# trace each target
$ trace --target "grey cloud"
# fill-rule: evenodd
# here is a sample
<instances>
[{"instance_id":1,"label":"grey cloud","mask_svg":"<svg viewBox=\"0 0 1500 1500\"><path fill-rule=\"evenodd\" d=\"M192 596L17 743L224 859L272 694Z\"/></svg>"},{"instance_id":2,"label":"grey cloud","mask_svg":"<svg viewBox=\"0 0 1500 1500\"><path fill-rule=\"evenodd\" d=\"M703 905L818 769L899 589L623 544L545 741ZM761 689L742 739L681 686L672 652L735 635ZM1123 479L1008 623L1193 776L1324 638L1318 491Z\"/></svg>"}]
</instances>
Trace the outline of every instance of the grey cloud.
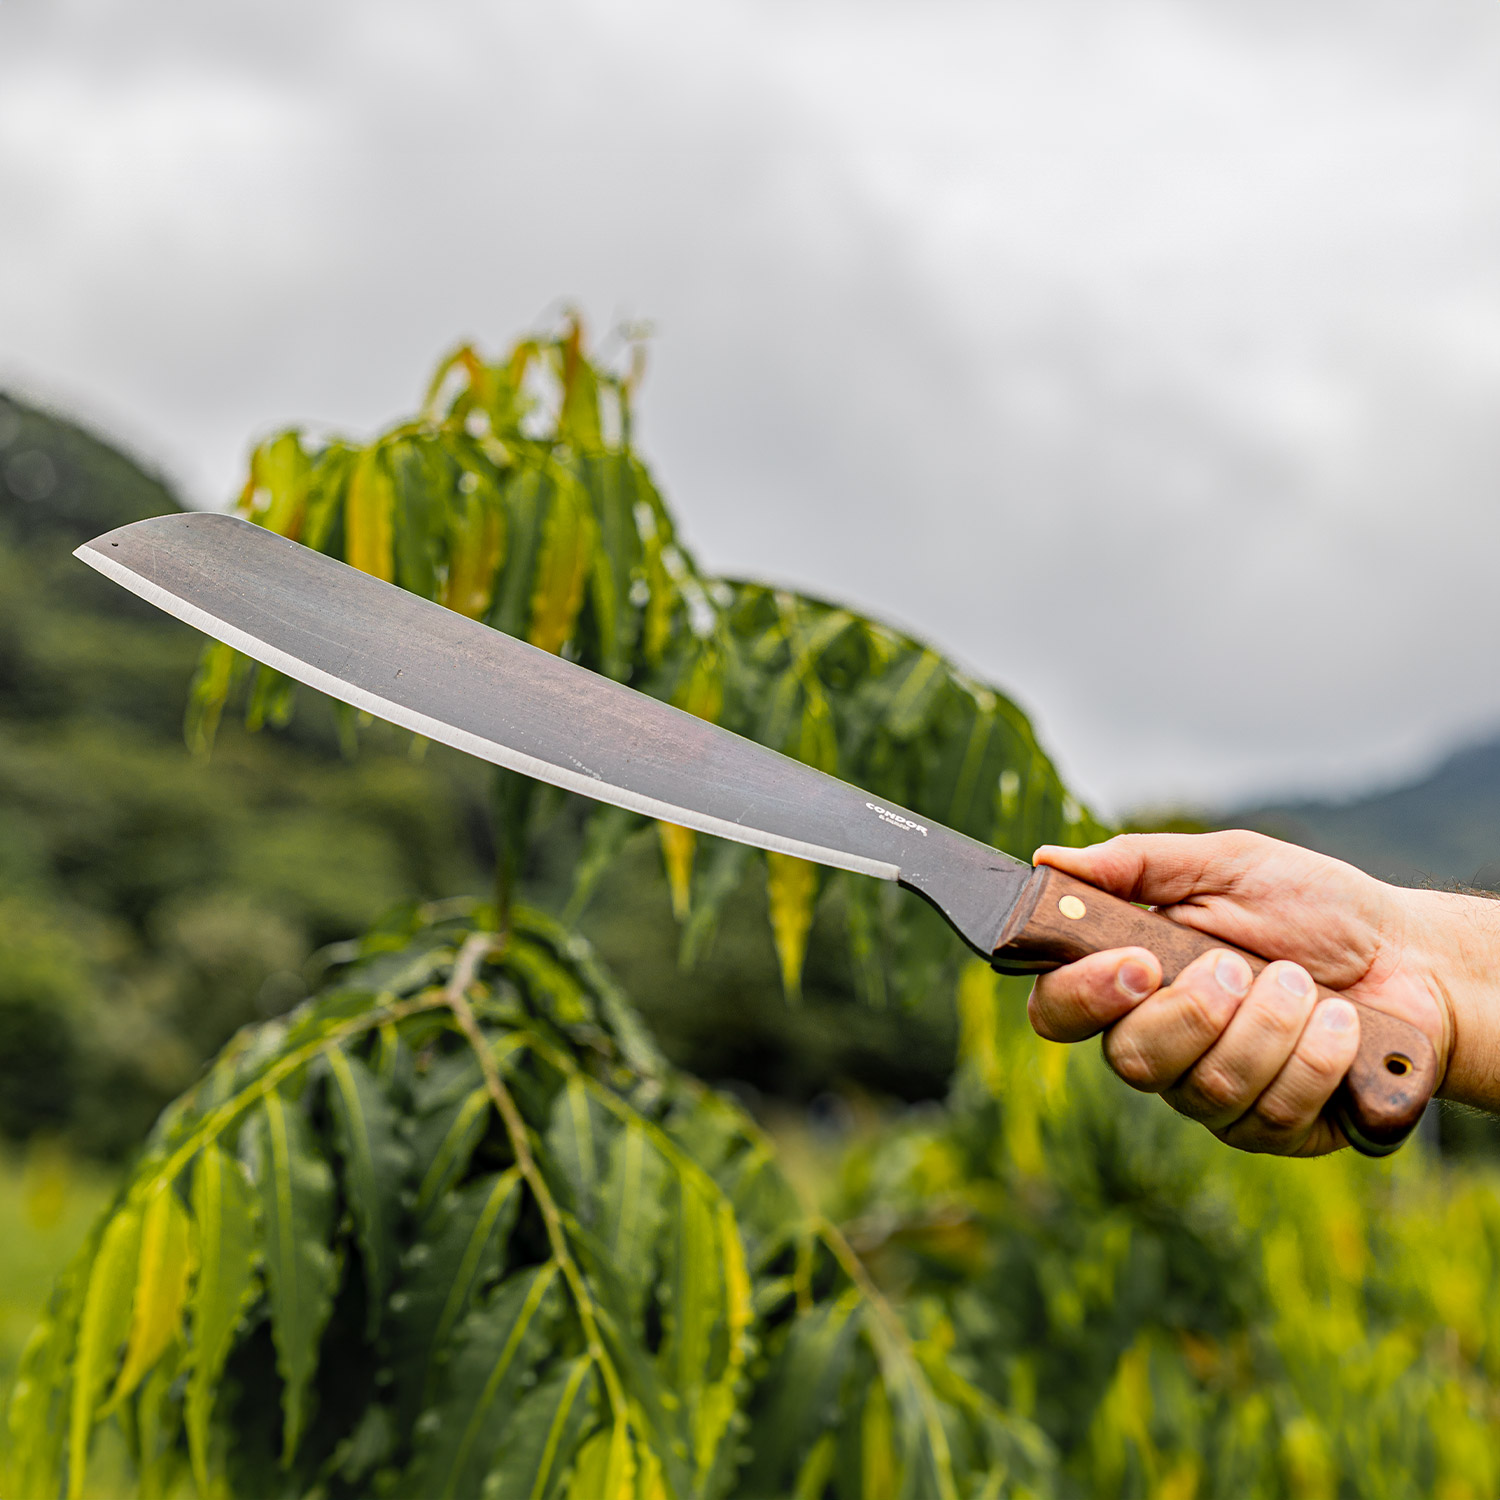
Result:
<instances>
[{"instance_id":1,"label":"grey cloud","mask_svg":"<svg viewBox=\"0 0 1500 1500\"><path fill-rule=\"evenodd\" d=\"M251 435L289 419L365 430L410 406L431 360L460 335L496 344L571 298L601 327L622 316L656 324L643 437L692 540L715 568L773 575L898 618L1019 693L1086 792L1110 803L1368 780L1500 718L1500 676L1492 668L1500 391L1500 17L1482 0L1308 5L1242 0L1060 0L1039 4L354 4L61 3L0 10L0 377L78 406L168 465L203 504L226 498Z\"/></svg>"}]
</instances>

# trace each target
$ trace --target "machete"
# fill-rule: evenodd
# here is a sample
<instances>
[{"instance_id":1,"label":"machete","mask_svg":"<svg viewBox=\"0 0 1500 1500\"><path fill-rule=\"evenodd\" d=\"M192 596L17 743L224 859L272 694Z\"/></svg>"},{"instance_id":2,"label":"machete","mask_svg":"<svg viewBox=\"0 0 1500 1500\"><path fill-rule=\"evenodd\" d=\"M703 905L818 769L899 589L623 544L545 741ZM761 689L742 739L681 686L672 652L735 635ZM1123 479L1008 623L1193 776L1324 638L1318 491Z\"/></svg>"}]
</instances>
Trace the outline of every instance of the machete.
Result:
<instances>
[{"instance_id":1,"label":"machete","mask_svg":"<svg viewBox=\"0 0 1500 1500\"><path fill-rule=\"evenodd\" d=\"M81 560L156 606L262 663L365 712L496 764L580 794L695 830L902 884L932 904L970 947L1006 973L1038 973L1100 950L1139 944L1159 956L1168 983L1194 958L1223 943L1046 867L1034 867L822 772L250 523L225 515L193 513L158 516L108 532L76 550ZM1360 1051L1330 1104L1330 1114L1356 1148L1372 1156L1392 1152L1415 1126L1436 1083L1435 1051L1417 1027L1355 1001L1361 1024ZM1258 972L1265 960L1245 954Z\"/></svg>"}]
</instances>

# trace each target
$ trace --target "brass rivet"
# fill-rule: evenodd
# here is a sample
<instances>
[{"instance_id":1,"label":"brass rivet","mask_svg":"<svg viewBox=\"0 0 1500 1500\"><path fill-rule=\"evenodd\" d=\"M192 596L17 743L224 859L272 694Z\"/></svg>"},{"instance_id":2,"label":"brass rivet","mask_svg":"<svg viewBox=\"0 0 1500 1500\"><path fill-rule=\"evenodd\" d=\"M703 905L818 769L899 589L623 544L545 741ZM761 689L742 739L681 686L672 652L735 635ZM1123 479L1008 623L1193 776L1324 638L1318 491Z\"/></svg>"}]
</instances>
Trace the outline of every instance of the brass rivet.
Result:
<instances>
[{"instance_id":1,"label":"brass rivet","mask_svg":"<svg viewBox=\"0 0 1500 1500\"><path fill-rule=\"evenodd\" d=\"M1086 914L1087 909L1083 901L1076 896L1070 894L1062 897L1058 903L1058 909L1064 917L1074 920L1082 919Z\"/></svg>"}]
</instances>

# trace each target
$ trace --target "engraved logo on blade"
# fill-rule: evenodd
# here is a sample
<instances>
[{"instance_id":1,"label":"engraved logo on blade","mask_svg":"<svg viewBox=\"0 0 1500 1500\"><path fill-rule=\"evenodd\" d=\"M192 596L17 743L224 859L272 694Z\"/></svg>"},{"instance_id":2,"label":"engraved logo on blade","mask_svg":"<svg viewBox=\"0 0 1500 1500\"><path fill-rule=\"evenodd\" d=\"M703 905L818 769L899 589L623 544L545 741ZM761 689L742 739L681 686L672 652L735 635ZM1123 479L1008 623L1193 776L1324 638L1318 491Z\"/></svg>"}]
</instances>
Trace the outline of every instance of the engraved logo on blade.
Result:
<instances>
[{"instance_id":1,"label":"engraved logo on blade","mask_svg":"<svg viewBox=\"0 0 1500 1500\"><path fill-rule=\"evenodd\" d=\"M910 831L915 831L926 837L929 829L919 823L871 802L867 802L866 807L873 811L884 821L894 826Z\"/></svg>"}]
</instances>

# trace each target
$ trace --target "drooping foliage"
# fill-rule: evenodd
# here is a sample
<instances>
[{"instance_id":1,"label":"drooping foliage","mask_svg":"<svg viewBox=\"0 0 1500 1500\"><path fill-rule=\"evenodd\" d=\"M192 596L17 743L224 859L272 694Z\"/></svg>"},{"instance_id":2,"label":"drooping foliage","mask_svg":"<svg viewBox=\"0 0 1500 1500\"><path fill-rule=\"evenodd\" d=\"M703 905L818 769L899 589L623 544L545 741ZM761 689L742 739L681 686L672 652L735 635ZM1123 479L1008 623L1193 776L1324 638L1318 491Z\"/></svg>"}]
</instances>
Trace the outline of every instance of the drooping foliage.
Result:
<instances>
[{"instance_id":1,"label":"drooping foliage","mask_svg":"<svg viewBox=\"0 0 1500 1500\"><path fill-rule=\"evenodd\" d=\"M11 1408L13 1482L21 1495L84 1494L94 1428L112 1418L126 1435L146 1495L192 1481L202 1493L469 1495L756 1495L1028 1493L1049 1471L1048 1445L949 1365L940 1339L914 1336L836 1231L789 1192L768 1142L733 1105L670 1071L578 939L513 899L528 834L544 800L524 778L496 773L497 906L376 930L323 992L289 1020L248 1029L159 1124L117 1205L66 1277L29 1350ZM423 414L361 447L285 433L257 447L240 508L263 525L1014 849L1088 830L1015 706L920 644L848 611L763 587L706 579L677 541L670 517L630 442L630 381L588 361L576 323L492 366L462 348L438 369ZM907 992L956 967L958 944L923 906L884 898L848 880L850 942L873 996L889 970ZM663 860L689 952L742 878L747 853L662 827ZM787 990L795 993L821 874L801 861L767 858L768 906ZM247 664L211 645L193 687L188 737L205 748ZM591 817L574 897L581 902L640 821L606 808ZM286 722L294 685L256 667L245 691L248 723Z\"/></svg>"},{"instance_id":2,"label":"drooping foliage","mask_svg":"<svg viewBox=\"0 0 1500 1500\"><path fill-rule=\"evenodd\" d=\"M160 1121L112 1213L62 1282L28 1352L11 1409L13 1491L18 1496L86 1495L90 1438L101 1419L120 1420L147 1496L194 1482L202 1495L639 1497L847 1493L958 1497L982 1474L992 1494L1024 1493L1047 1469L1046 1441L951 1367L940 1339L912 1335L834 1226L796 1200L765 1137L734 1103L671 1071L584 945L552 920L519 906L503 939L484 909L410 912L368 935L315 1002L242 1037Z\"/></svg>"},{"instance_id":3,"label":"drooping foliage","mask_svg":"<svg viewBox=\"0 0 1500 1500\"><path fill-rule=\"evenodd\" d=\"M631 398L642 367L638 345L617 374L589 359L575 319L555 338L522 340L505 359L488 364L466 345L439 364L420 414L360 446L283 431L255 448L239 512L271 529L874 791L1026 858L1041 841L1081 842L1100 828L1068 794L1021 711L999 691L966 675L931 647L852 611L770 587L710 578L696 564L632 442ZM702 839L687 829L661 827L662 852L689 959L753 859L765 864L770 915L787 991L797 992L813 904L830 883L841 887L858 981L868 996L925 991L959 953L940 918L886 886L718 841L700 858ZM494 778L502 908L509 898L538 807L554 794L521 776L498 770ZM210 645L194 686L188 736L206 746L246 663L223 645ZM576 909L643 819L616 808L595 808L577 874ZM284 722L293 710L295 683L255 666L245 700L248 723Z\"/></svg>"}]
</instances>

